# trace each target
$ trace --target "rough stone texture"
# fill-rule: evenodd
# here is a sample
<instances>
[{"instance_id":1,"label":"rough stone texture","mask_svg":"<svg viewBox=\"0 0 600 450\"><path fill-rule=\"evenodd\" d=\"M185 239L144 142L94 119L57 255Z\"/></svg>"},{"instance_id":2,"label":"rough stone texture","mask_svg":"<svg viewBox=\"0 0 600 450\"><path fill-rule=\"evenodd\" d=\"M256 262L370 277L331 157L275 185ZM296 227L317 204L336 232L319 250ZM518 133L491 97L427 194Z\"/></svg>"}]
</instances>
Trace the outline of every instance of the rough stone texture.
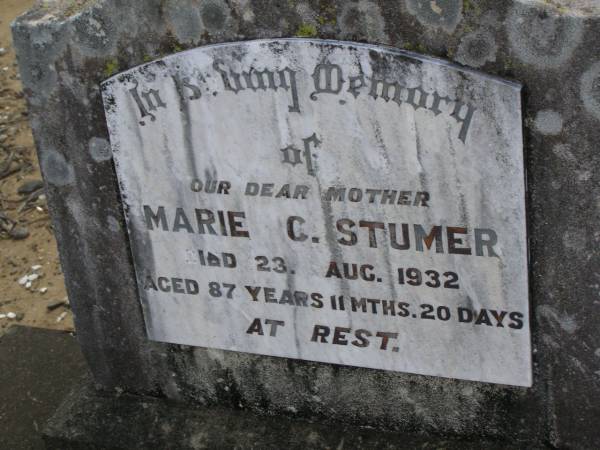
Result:
<instances>
[{"instance_id":1,"label":"rough stone texture","mask_svg":"<svg viewBox=\"0 0 600 450\"><path fill-rule=\"evenodd\" d=\"M506 443L500 441L468 440L454 438L399 434L350 426L332 427L325 423L313 423L303 420L258 416L248 412L219 407L187 409L148 397L123 395L105 395L97 393L89 382L74 388L49 422L43 433L47 450L142 449L150 448L163 449L259 449L263 450L296 449L390 449L441 448L449 450L506 449ZM530 446L532 450L546 447Z\"/></svg>"},{"instance_id":2,"label":"rough stone texture","mask_svg":"<svg viewBox=\"0 0 600 450\"><path fill-rule=\"evenodd\" d=\"M86 376L87 368L76 340L70 333L19 326L12 326L0 338L0 394L0 406L0 448L15 450L39 450L44 448L41 434L42 428L71 389Z\"/></svg>"},{"instance_id":3,"label":"rough stone texture","mask_svg":"<svg viewBox=\"0 0 600 450\"><path fill-rule=\"evenodd\" d=\"M600 20L597 2L573 2L468 0L443 20L431 14L457 2L381 1L196 1L174 2L154 0L101 0L85 2L45 2L16 21L13 30L36 140L81 345L99 387L164 397L191 405L220 404L278 414L313 418L328 417L339 421L392 429L419 430L533 440L567 448L596 448L600 440L600 325L600 279L597 269L600 263L600 154L596 148L600 138L600 66L596 43L600 40ZM145 336L113 168L95 139L108 140L98 83L113 73L169 53L207 43L298 35L386 44L478 66L480 70L517 80L525 85L525 134L528 171L532 310L534 355L534 387L522 389L391 373L149 342ZM483 32L495 45L468 45ZM556 133L559 116L563 129Z\"/></svg>"}]
</instances>

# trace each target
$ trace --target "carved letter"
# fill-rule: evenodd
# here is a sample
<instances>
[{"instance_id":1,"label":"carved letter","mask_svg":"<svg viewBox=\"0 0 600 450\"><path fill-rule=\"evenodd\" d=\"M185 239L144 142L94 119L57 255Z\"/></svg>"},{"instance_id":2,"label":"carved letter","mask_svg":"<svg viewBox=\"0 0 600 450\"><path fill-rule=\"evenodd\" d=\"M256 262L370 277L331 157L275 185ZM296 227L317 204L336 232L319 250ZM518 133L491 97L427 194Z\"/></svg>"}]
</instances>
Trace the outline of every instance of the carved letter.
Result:
<instances>
[{"instance_id":1,"label":"carved letter","mask_svg":"<svg viewBox=\"0 0 600 450\"><path fill-rule=\"evenodd\" d=\"M138 92L138 81L134 79L135 86L129 90L140 111L140 114L142 119L147 116L150 116L152 122L156 120L155 115L151 111L155 110L159 107L165 108L166 104L161 100L158 90L152 89L141 92L141 98ZM145 126L145 121L143 120L139 120L140 125ZM152 98L152 97L154 98L154 103Z\"/></svg>"},{"instance_id":2,"label":"carved letter","mask_svg":"<svg viewBox=\"0 0 600 450\"><path fill-rule=\"evenodd\" d=\"M280 79L280 87L286 90L291 89L292 101L292 105L288 106L289 112L296 112L300 113L296 80L296 73L292 70L287 67L277 72ZM285 76L286 72L288 74L289 84L288 83Z\"/></svg>"},{"instance_id":3,"label":"carved letter","mask_svg":"<svg viewBox=\"0 0 600 450\"><path fill-rule=\"evenodd\" d=\"M475 108L469 104L465 104L459 101L456 101L455 108L451 114L457 122L462 124L461 129L459 135L459 139L464 143L465 143L468 132L475 110ZM460 117L460 113L463 108L463 106L467 108L463 118Z\"/></svg>"},{"instance_id":4,"label":"carved letter","mask_svg":"<svg viewBox=\"0 0 600 450\"><path fill-rule=\"evenodd\" d=\"M214 70L218 72L221 76L225 89L226 90L236 93L243 89L240 80L240 75L236 73L229 71L235 83L235 87L233 87L230 81L229 76L225 70L219 66L224 63L220 60L215 60L213 64Z\"/></svg>"},{"instance_id":5,"label":"carved letter","mask_svg":"<svg viewBox=\"0 0 600 450\"><path fill-rule=\"evenodd\" d=\"M175 84L177 91L182 102L186 100L195 100L201 98L201 90L198 86L190 84L190 77L180 77L179 74L174 74L172 78ZM184 92L184 88L188 88L192 91L192 95L186 98Z\"/></svg>"},{"instance_id":6,"label":"carved letter","mask_svg":"<svg viewBox=\"0 0 600 450\"><path fill-rule=\"evenodd\" d=\"M336 64L324 63L316 66L312 75L314 83L315 91L309 95L312 100L317 100L316 94L323 93L327 93L338 94L342 89L344 81L342 75L342 70L340 66ZM333 71L337 72L335 78L333 76ZM324 81L324 87L322 82L322 78Z\"/></svg>"}]
</instances>

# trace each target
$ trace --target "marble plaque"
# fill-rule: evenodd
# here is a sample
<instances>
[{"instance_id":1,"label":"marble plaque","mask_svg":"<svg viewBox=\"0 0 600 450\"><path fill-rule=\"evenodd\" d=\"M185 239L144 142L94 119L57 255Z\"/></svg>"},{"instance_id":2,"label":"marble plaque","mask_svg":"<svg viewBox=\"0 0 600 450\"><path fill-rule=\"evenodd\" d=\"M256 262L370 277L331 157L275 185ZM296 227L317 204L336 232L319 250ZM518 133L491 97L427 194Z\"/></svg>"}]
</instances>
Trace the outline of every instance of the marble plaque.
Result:
<instances>
[{"instance_id":1,"label":"marble plaque","mask_svg":"<svg viewBox=\"0 0 600 450\"><path fill-rule=\"evenodd\" d=\"M520 85L456 66L443 61L384 47L343 42L296 39L278 39L214 45L183 52L120 73L103 83L103 94L114 159L124 205L141 301L150 340L369 368L530 387L531 371L525 195Z\"/></svg>"}]
</instances>

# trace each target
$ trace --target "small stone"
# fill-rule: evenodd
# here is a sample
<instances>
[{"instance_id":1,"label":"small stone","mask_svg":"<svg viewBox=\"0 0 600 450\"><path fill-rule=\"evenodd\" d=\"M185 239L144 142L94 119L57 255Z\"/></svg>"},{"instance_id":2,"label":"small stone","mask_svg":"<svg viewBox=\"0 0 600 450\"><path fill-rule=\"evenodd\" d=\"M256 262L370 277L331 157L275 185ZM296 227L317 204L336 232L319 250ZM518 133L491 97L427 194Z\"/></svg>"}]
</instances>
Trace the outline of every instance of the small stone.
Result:
<instances>
[{"instance_id":1,"label":"small stone","mask_svg":"<svg viewBox=\"0 0 600 450\"><path fill-rule=\"evenodd\" d=\"M6 314L0 314L0 319L4 319L8 316Z\"/></svg>"},{"instance_id":2,"label":"small stone","mask_svg":"<svg viewBox=\"0 0 600 450\"><path fill-rule=\"evenodd\" d=\"M435 1L431 1L433 2L430 2L430 6L432 10L432 11L439 15L440 15L443 13L443 9L438 6Z\"/></svg>"},{"instance_id":3,"label":"small stone","mask_svg":"<svg viewBox=\"0 0 600 450\"><path fill-rule=\"evenodd\" d=\"M7 52L5 48L4 47L0 47L0 56L4 56L6 53Z\"/></svg>"},{"instance_id":4,"label":"small stone","mask_svg":"<svg viewBox=\"0 0 600 450\"><path fill-rule=\"evenodd\" d=\"M56 301L47 305L47 310L50 311L54 311L54 310L66 305L68 304L64 301Z\"/></svg>"},{"instance_id":5,"label":"small stone","mask_svg":"<svg viewBox=\"0 0 600 450\"><path fill-rule=\"evenodd\" d=\"M34 271L40 270L42 267L42 265L34 265L30 268Z\"/></svg>"},{"instance_id":6,"label":"small stone","mask_svg":"<svg viewBox=\"0 0 600 450\"><path fill-rule=\"evenodd\" d=\"M18 194L22 195L26 195L31 193L44 187L43 180L39 180L35 179L37 180L30 180L26 181L19 186L17 190Z\"/></svg>"},{"instance_id":7,"label":"small stone","mask_svg":"<svg viewBox=\"0 0 600 450\"><path fill-rule=\"evenodd\" d=\"M65 319L65 318L67 315L67 311L64 311L57 317L56 322L58 323Z\"/></svg>"},{"instance_id":8,"label":"small stone","mask_svg":"<svg viewBox=\"0 0 600 450\"><path fill-rule=\"evenodd\" d=\"M19 279L18 282L21 285L25 285L28 281L28 275L25 275Z\"/></svg>"},{"instance_id":9,"label":"small stone","mask_svg":"<svg viewBox=\"0 0 600 450\"><path fill-rule=\"evenodd\" d=\"M40 277L40 275L36 273L34 273L27 275L28 282L29 281L34 281Z\"/></svg>"},{"instance_id":10,"label":"small stone","mask_svg":"<svg viewBox=\"0 0 600 450\"><path fill-rule=\"evenodd\" d=\"M39 289L39 291L41 294L45 294L48 290L48 288L47 287L43 287Z\"/></svg>"},{"instance_id":11,"label":"small stone","mask_svg":"<svg viewBox=\"0 0 600 450\"><path fill-rule=\"evenodd\" d=\"M32 282L31 281L27 281L25 285L25 288L29 289L32 285Z\"/></svg>"},{"instance_id":12,"label":"small stone","mask_svg":"<svg viewBox=\"0 0 600 450\"><path fill-rule=\"evenodd\" d=\"M17 316L16 313L12 312L10 312L6 314L6 316L7 318L13 320L11 319L16 319Z\"/></svg>"},{"instance_id":13,"label":"small stone","mask_svg":"<svg viewBox=\"0 0 600 450\"><path fill-rule=\"evenodd\" d=\"M21 240L26 238L29 236L29 232L27 228L23 227L19 227L17 226L12 229L9 233L9 235L12 239L17 240Z\"/></svg>"}]
</instances>

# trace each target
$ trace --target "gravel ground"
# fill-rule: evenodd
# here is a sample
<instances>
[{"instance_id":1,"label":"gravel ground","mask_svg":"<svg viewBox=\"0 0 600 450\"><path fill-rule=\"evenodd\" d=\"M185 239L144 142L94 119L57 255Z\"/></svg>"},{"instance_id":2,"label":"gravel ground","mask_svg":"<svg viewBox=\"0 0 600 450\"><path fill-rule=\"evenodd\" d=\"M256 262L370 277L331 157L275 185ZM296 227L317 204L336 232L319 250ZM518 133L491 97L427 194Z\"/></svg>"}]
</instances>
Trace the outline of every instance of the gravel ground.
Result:
<instances>
[{"instance_id":1,"label":"gravel ground","mask_svg":"<svg viewBox=\"0 0 600 450\"><path fill-rule=\"evenodd\" d=\"M40 171L28 122L26 105L22 92L10 34L10 22L33 5L34 0L0 0L0 335L14 323L39 327L64 330L73 330L73 324L55 242L48 213Z\"/></svg>"}]
</instances>

